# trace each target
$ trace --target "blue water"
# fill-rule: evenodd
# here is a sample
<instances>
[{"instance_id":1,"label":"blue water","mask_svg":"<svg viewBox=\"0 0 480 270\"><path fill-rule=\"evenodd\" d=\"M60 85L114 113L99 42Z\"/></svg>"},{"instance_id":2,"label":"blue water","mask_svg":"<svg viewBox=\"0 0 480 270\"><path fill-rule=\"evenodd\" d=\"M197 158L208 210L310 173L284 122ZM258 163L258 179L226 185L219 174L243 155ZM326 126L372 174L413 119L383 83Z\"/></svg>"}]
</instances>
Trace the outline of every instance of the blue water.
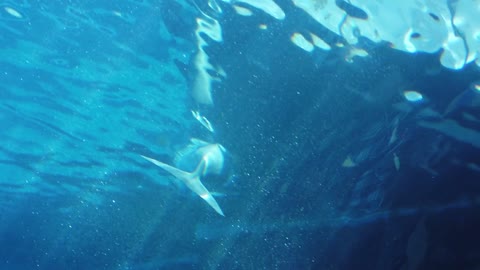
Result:
<instances>
[{"instance_id":1,"label":"blue water","mask_svg":"<svg viewBox=\"0 0 480 270\"><path fill-rule=\"evenodd\" d=\"M291 32L313 27L333 43L337 38L298 11L291 10L289 20L280 21L264 16L241 18L228 9L218 18L222 26L223 43L210 42L206 50L212 63L222 67L228 76L213 84L214 106L197 104L191 97L189 79L178 63L189 64L197 49L194 33L199 12L189 1L1 1L0 10L0 269L473 269L480 267L480 192L480 136L480 101L471 88L480 73L472 64L457 72L438 66L438 55L396 51L383 44L362 41L370 55L347 64L340 48L327 52L305 53L288 41ZM225 165L221 174L202 179L226 214L223 218L172 176L141 158L141 154L171 164L192 137L225 146ZM199 110L215 127L214 134L206 130L192 117L191 110ZM408 102L403 95L404 90L420 90L425 99L416 103ZM270 25L266 32L251 31L263 22ZM281 1L286 11L291 6Z\"/></svg>"}]
</instances>

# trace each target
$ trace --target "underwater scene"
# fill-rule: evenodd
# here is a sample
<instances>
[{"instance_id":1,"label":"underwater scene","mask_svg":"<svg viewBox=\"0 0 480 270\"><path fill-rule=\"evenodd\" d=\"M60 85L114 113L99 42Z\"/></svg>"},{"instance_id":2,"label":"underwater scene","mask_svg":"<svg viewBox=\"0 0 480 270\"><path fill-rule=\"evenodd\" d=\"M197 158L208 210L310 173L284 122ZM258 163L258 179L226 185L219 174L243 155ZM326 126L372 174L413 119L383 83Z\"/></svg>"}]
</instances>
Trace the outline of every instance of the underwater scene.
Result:
<instances>
[{"instance_id":1,"label":"underwater scene","mask_svg":"<svg viewBox=\"0 0 480 270\"><path fill-rule=\"evenodd\" d=\"M0 269L86 269L129 270L184 269L378 269L409 270L432 269L479 270L480 262L480 0L94 0L2 0L0 10Z\"/></svg>"}]
</instances>

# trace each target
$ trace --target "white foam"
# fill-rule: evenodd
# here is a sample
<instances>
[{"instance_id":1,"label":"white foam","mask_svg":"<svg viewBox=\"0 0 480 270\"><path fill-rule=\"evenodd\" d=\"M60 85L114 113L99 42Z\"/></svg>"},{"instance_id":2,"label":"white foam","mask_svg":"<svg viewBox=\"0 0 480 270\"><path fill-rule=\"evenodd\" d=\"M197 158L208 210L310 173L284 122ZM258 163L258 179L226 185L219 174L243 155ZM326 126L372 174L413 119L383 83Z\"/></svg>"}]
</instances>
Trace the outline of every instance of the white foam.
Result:
<instances>
[{"instance_id":1,"label":"white foam","mask_svg":"<svg viewBox=\"0 0 480 270\"><path fill-rule=\"evenodd\" d=\"M282 20L285 18L285 14L283 10L272 0L234 0L236 1L228 0L223 0L224 2L233 4L234 3L244 3L261 10L278 20Z\"/></svg>"},{"instance_id":2,"label":"white foam","mask_svg":"<svg viewBox=\"0 0 480 270\"><path fill-rule=\"evenodd\" d=\"M480 1L471 1L459 0L456 6L456 10L454 19L454 23L458 31L462 34L465 39L466 44L468 48L468 54L466 58L466 62L469 63L475 60L479 57L480 51Z\"/></svg>"},{"instance_id":3,"label":"white foam","mask_svg":"<svg viewBox=\"0 0 480 270\"><path fill-rule=\"evenodd\" d=\"M346 13L335 4L335 1L322 1L300 0L293 0L293 3L298 7L302 9L318 22L330 30L340 36L340 25L347 15Z\"/></svg>"},{"instance_id":4,"label":"white foam","mask_svg":"<svg viewBox=\"0 0 480 270\"><path fill-rule=\"evenodd\" d=\"M253 15L253 12L252 11L248 9L237 5L233 5L233 7L236 13L242 16L249 16Z\"/></svg>"},{"instance_id":5,"label":"white foam","mask_svg":"<svg viewBox=\"0 0 480 270\"><path fill-rule=\"evenodd\" d=\"M331 46L319 37L316 35L312 33L309 34L311 35L313 42L313 44L317 47L323 50L331 50Z\"/></svg>"},{"instance_id":6,"label":"white foam","mask_svg":"<svg viewBox=\"0 0 480 270\"><path fill-rule=\"evenodd\" d=\"M303 36L303 35L299 33L295 33L291 36L291 40L295 45L304 50L310 52L314 50L314 45Z\"/></svg>"},{"instance_id":7,"label":"white foam","mask_svg":"<svg viewBox=\"0 0 480 270\"><path fill-rule=\"evenodd\" d=\"M434 53L443 50L440 59L442 65L451 69L461 69L467 64L473 62L480 66L480 15L480 1L460 0L450 7L447 0L427 0L421 1L415 0L393 1L363 0L349 0L349 4L362 11L366 14L366 18L359 18L350 16L336 5L336 1L322 0L317 1L305 0L293 0L294 5L303 10L316 21L334 33L345 38L350 45L356 44L359 37L364 37L374 42L389 42L392 48L411 53L421 52Z\"/></svg>"}]
</instances>

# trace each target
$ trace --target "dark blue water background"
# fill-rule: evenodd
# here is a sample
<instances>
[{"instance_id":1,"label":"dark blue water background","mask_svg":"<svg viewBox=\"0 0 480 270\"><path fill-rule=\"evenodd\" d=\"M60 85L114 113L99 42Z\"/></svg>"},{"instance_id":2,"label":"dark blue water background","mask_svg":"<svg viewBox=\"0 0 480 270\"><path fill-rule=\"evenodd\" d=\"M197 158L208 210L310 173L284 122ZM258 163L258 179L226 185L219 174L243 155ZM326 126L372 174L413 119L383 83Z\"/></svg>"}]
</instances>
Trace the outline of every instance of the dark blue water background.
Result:
<instances>
[{"instance_id":1,"label":"dark blue water background","mask_svg":"<svg viewBox=\"0 0 480 270\"><path fill-rule=\"evenodd\" d=\"M295 47L289 40L292 31L314 30L332 44L338 39L285 1L280 4L289 12L289 20L277 21L262 14L247 18L237 16L229 9L218 19L223 28L224 43L211 42L207 50L212 62L225 68L228 77L213 86L214 107L198 106L190 99L187 80L175 64L176 59L187 63L196 50L194 36L196 9L187 3L171 1L31 1L2 1L0 8L0 190L0 269L473 269L480 265L479 224L480 186L478 149L467 140L420 126L419 121L444 122L448 117L441 115L455 97L468 89L479 73L472 65L458 72L440 68L437 55L409 54L393 50L384 44L361 43L371 55L346 64L341 47L327 53L319 51L309 54ZM192 137L220 143L228 150L226 170L223 175L204 180L210 190L226 194L216 198L227 216L223 219L197 197L173 184L170 176L140 158L140 153L170 163L175 153ZM465 120L464 113L479 117L479 108L460 104L449 118L472 130L480 130L479 122ZM200 109L215 126L215 134L208 134L191 116L190 109ZM420 91L426 98L419 104L408 103L402 93L408 89ZM23 16L19 18L7 13L3 7L12 7ZM350 156L357 165L349 169L341 165ZM258 23L269 24L268 31L258 31ZM399 157L400 169L395 168L394 156ZM394 129L398 139L390 143ZM426 116L426 109L439 113Z\"/></svg>"}]
</instances>

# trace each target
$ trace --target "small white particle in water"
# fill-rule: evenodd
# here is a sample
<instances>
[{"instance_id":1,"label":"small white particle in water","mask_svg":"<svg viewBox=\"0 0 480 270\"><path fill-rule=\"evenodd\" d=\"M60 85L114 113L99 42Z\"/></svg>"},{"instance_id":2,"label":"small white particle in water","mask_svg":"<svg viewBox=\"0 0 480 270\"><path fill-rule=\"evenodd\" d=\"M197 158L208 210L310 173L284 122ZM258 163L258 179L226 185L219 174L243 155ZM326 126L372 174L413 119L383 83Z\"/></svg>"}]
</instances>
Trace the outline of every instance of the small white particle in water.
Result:
<instances>
[{"instance_id":1,"label":"small white particle in water","mask_svg":"<svg viewBox=\"0 0 480 270\"><path fill-rule=\"evenodd\" d=\"M116 203L116 201L114 200L111 201L114 203Z\"/></svg>"},{"instance_id":2,"label":"small white particle in water","mask_svg":"<svg viewBox=\"0 0 480 270\"><path fill-rule=\"evenodd\" d=\"M10 7L4 7L4 10L11 15L17 18L21 18L23 17L19 12L14 9Z\"/></svg>"},{"instance_id":3,"label":"small white particle in water","mask_svg":"<svg viewBox=\"0 0 480 270\"><path fill-rule=\"evenodd\" d=\"M260 28L258 29L265 30L269 27L265 24L261 24L258 26Z\"/></svg>"}]
</instances>

